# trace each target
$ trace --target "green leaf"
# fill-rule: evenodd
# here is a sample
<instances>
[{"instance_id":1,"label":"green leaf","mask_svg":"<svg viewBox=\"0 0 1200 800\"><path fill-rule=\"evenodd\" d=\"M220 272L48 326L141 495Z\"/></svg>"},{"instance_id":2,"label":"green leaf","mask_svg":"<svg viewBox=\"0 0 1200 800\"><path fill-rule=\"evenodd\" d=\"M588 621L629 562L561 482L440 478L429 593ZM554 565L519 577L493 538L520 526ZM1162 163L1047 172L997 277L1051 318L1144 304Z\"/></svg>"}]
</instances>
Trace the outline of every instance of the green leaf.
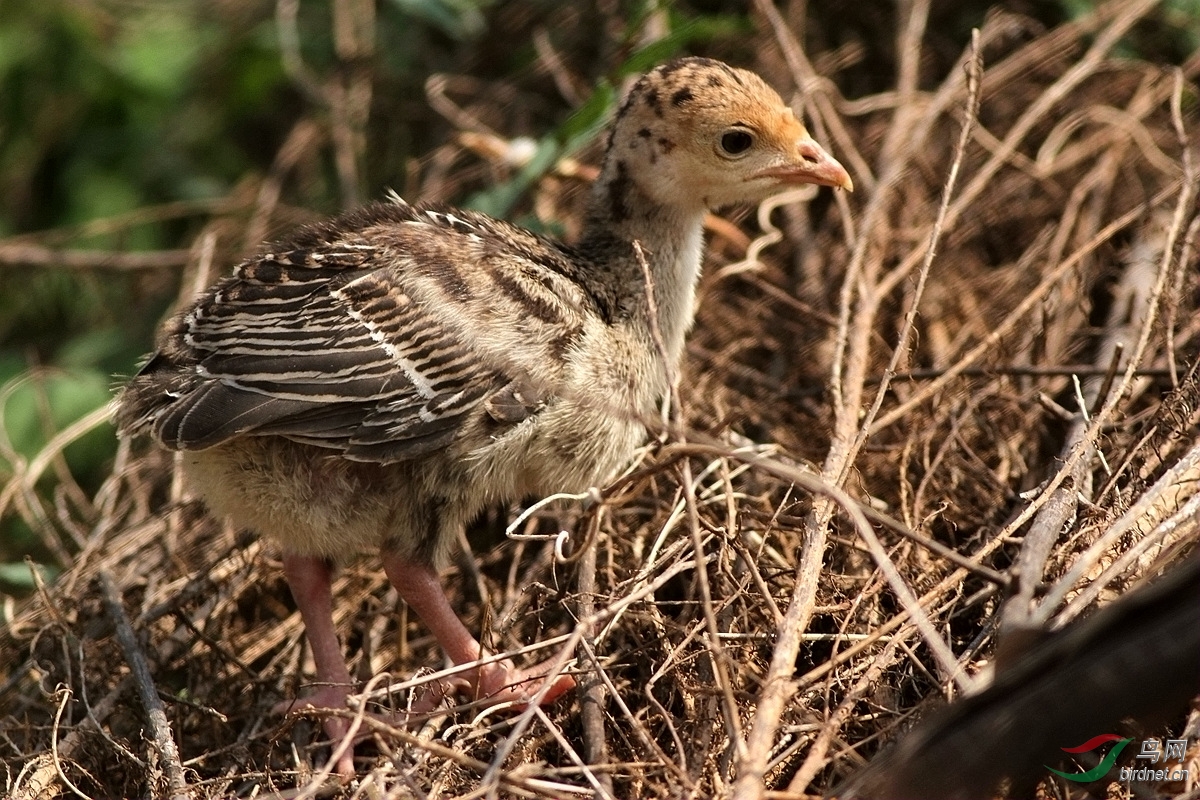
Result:
<instances>
[{"instance_id":1,"label":"green leaf","mask_svg":"<svg viewBox=\"0 0 1200 800\"><path fill-rule=\"evenodd\" d=\"M37 571L45 583L51 583L61 571L49 565L29 562L0 563L0 586L6 586L15 591L20 592L32 591L36 586L33 574L33 569Z\"/></svg>"},{"instance_id":2,"label":"green leaf","mask_svg":"<svg viewBox=\"0 0 1200 800\"><path fill-rule=\"evenodd\" d=\"M25 24L22 19L15 24L10 24L0 28L0 82L19 65L35 56L38 47L41 43L36 31L32 26Z\"/></svg>"},{"instance_id":3,"label":"green leaf","mask_svg":"<svg viewBox=\"0 0 1200 800\"><path fill-rule=\"evenodd\" d=\"M137 208L144 202L136 186L130 181L129 176L115 169L99 168L94 163L80 162L73 181L74 191L71 196L71 220L80 222L117 215ZM87 245L99 247L112 246L111 240L115 237L95 237L85 241Z\"/></svg>"},{"instance_id":4,"label":"green leaf","mask_svg":"<svg viewBox=\"0 0 1200 800\"><path fill-rule=\"evenodd\" d=\"M197 21L175 9L170 10L147 7L146 12L128 16L118 42L113 49L113 66L129 80L150 93L165 97L175 97L183 94L198 62L205 37L198 36Z\"/></svg>"},{"instance_id":5,"label":"green leaf","mask_svg":"<svg viewBox=\"0 0 1200 800\"><path fill-rule=\"evenodd\" d=\"M72 370L44 375L21 375L1 388L6 398L0 418L15 450L27 459L35 457L45 445L51 436L87 414L108 403L111 398L108 376L96 370ZM43 402L49 413L49 419L44 419Z\"/></svg>"},{"instance_id":6,"label":"green leaf","mask_svg":"<svg viewBox=\"0 0 1200 800\"><path fill-rule=\"evenodd\" d=\"M129 341L125 331L119 328L95 328L84 334L73 337L58 350L55 356L55 361L58 366L68 369L85 370L113 361L129 351Z\"/></svg>"},{"instance_id":7,"label":"green leaf","mask_svg":"<svg viewBox=\"0 0 1200 800\"><path fill-rule=\"evenodd\" d=\"M538 148L530 162L512 179L475 194L464 203L466 207L500 218L506 217L524 192L538 179L553 166L561 155L562 150L554 137L547 137L540 142Z\"/></svg>"},{"instance_id":8,"label":"green leaf","mask_svg":"<svg viewBox=\"0 0 1200 800\"><path fill-rule=\"evenodd\" d=\"M492 4L490 0L392 0L404 13L423 20L437 28L447 35L458 40L468 40L477 37L486 31L486 19L482 11Z\"/></svg>"},{"instance_id":9,"label":"green leaf","mask_svg":"<svg viewBox=\"0 0 1200 800\"><path fill-rule=\"evenodd\" d=\"M611 111L616 101L616 90L606 80L602 80L596 87L592 94L558 129L554 134L556 139L563 144L564 153L569 155L592 141L608 122Z\"/></svg>"},{"instance_id":10,"label":"green leaf","mask_svg":"<svg viewBox=\"0 0 1200 800\"><path fill-rule=\"evenodd\" d=\"M588 99L550 135L543 139L531 160L512 179L475 194L463 204L467 207L497 217L506 217L525 191L548 171L562 158L575 152L593 140L607 123L616 97L615 89L606 81L601 81Z\"/></svg>"},{"instance_id":11,"label":"green leaf","mask_svg":"<svg viewBox=\"0 0 1200 800\"><path fill-rule=\"evenodd\" d=\"M711 15L678 19L673 14L671 31L667 35L644 46L633 53L616 71L621 76L643 73L656 65L679 55L691 44L708 41L718 37L749 32L749 21L744 17L732 15Z\"/></svg>"}]
</instances>

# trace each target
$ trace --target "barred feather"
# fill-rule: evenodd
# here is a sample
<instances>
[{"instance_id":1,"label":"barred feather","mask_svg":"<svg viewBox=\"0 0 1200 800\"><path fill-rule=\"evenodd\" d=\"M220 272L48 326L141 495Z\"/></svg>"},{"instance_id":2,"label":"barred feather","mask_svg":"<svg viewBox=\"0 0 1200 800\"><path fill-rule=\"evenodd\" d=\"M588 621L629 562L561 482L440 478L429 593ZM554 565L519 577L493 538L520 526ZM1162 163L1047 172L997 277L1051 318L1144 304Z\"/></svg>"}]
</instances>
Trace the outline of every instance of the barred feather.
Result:
<instances>
[{"instance_id":1,"label":"barred feather","mask_svg":"<svg viewBox=\"0 0 1200 800\"><path fill-rule=\"evenodd\" d=\"M302 234L239 266L233 277L217 285L177 322L167 340L121 395L120 426L130 431L148 426L164 446L180 450L204 450L243 435L276 435L338 451L350 459L386 463L410 459L447 445L476 418L495 424L518 424L538 407L513 401L513 381L529 382L526 363L540 354L601 309L568 277L573 268L560 246L500 222L467 212L391 204L370 207ZM462 323L471 314L511 317L511 324L524 328L534 349L523 358L499 359L486 331ZM483 404L493 391L503 394L494 403Z\"/></svg>"}]
</instances>

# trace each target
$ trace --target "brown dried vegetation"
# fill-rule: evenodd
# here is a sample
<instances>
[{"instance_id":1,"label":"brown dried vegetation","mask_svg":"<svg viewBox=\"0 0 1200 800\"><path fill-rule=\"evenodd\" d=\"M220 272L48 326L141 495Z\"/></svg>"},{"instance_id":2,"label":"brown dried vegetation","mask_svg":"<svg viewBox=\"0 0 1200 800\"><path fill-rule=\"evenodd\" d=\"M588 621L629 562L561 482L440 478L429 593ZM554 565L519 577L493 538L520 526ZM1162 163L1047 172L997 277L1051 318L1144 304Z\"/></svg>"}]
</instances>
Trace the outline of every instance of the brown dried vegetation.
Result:
<instances>
[{"instance_id":1,"label":"brown dried vegetation","mask_svg":"<svg viewBox=\"0 0 1200 800\"><path fill-rule=\"evenodd\" d=\"M343 788L312 774L327 762L317 725L273 716L271 706L298 693L306 665L301 624L270 548L210 518L176 480L171 455L128 443L98 495L45 508L31 490L54 451L5 486L2 509L23 513L48 536L79 543L63 578L7 612L1 639L0 732L14 797L256 796L453 797L760 797L807 796L835 785L939 700L968 688L993 651L996 620L1061 626L1175 563L1200 540L1196 429L1200 407L1194 81L1200 61L1175 70L1113 56L1112 47L1154 4L1118 1L1061 28L1040 32L1022 18L997 12L951 70L924 75L925 4L917 1L897 25L895 86L849 99L819 73L853 68L854 53L804 53L774 6L758 2L755 69L804 105L815 135L854 175L855 194L813 193L759 209L758 223L716 220L675 418L599 503L558 502L519 527L530 540L503 540L513 509L479 524L448 582L459 606L498 651L535 643L574 661L581 697L520 715L457 708L400 732L363 719L378 747L362 749L359 784ZM346 130L305 118L280 150L274 171L221 212L191 246L182 296L224 269L240 250L298 219L276 203L291 169L328 144L351 164L368 93L363 72L339 77ZM397 607L383 574L369 558L339 575L337 620L360 674L378 691L440 665L436 644ZM491 141L471 119L505 125L505 93L478 82L459 111L460 135L416 171L406 196L455 194L456 171L487 174L461 144ZM565 162L533 188L533 207L573 229L582 167ZM557 530L569 532L562 555L554 551Z\"/></svg>"}]
</instances>

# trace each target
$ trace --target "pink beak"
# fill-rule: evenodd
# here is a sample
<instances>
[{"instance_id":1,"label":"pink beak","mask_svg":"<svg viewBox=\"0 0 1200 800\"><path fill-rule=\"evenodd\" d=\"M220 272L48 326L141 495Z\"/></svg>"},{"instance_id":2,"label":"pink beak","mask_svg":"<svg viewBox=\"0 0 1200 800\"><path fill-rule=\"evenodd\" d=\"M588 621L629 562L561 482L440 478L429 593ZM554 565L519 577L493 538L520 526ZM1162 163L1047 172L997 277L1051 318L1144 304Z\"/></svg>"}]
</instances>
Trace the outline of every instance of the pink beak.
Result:
<instances>
[{"instance_id":1,"label":"pink beak","mask_svg":"<svg viewBox=\"0 0 1200 800\"><path fill-rule=\"evenodd\" d=\"M853 182L846 169L813 140L807 136L797 141L796 148L796 157L793 162L765 170L754 176L774 178L786 184L811 184L833 187L853 191Z\"/></svg>"}]
</instances>

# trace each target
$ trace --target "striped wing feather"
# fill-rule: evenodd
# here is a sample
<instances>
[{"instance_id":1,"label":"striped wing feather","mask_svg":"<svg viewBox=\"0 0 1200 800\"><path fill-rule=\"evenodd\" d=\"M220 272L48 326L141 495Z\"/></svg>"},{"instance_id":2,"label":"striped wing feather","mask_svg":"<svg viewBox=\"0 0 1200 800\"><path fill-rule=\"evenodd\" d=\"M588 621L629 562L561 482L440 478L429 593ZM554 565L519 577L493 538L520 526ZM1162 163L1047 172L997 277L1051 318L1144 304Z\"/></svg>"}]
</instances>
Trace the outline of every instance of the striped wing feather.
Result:
<instances>
[{"instance_id":1,"label":"striped wing feather","mask_svg":"<svg viewBox=\"0 0 1200 800\"><path fill-rule=\"evenodd\" d=\"M496 423L519 423L542 401L524 382L506 376L425 305L414 301L404 284L427 279L429 270L446 270L446 263L421 264L419 254L429 253L428 243L407 248L395 236L384 249L370 246L352 231L326 232L323 242L268 254L243 264L233 278L219 285L184 316L173 337L132 382L122 398L119 415L126 429L149 423L160 441L173 449L205 449L241 435L282 435L297 441L334 449L351 459L384 463L413 458L450 444L473 415L488 414ZM435 230L447 240L470 237L478 245L480 228ZM427 225L411 225L411 236L430 236ZM398 251L414 254L410 263L396 264Z\"/></svg>"}]
</instances>

